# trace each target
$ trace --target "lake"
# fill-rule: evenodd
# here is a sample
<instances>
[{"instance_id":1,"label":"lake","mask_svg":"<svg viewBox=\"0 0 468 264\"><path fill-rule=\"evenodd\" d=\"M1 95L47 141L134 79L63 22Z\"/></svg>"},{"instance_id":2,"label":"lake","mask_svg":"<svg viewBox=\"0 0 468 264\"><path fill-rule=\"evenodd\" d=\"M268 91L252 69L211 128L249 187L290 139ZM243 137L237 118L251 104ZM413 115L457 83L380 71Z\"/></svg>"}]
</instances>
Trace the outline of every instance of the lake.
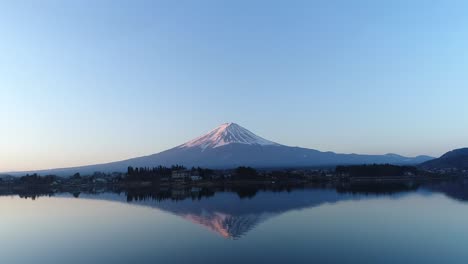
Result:
<instances>
[{"instance_id":1,"label":"lake","mask_svg":"<svg viewBox=\"0 0 468 264\"><path fill-rule=\"evenodd\" d=\"M465 263L468 258L468 185L461 183L440 183L427 186L419 186L400 189L345 189L323 187L276 190L246 188L233 190L208 190L197 188L178 190L165 190L157 193L132 191L124 192L76 193L57 193L50 196L5 195L0 197L1 224L0 229L0 256L3 263L281 263Z\"/></svg>"}]
</instances>

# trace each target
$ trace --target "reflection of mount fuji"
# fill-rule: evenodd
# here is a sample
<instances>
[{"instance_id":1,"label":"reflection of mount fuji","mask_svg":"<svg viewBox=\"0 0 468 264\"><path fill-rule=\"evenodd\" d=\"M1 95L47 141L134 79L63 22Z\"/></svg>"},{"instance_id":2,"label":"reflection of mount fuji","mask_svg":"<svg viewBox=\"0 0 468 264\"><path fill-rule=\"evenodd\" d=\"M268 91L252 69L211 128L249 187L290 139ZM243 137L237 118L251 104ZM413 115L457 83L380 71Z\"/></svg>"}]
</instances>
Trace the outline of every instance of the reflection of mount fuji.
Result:
<instances>
[{"instance_id":1,"label":"reflection of mount fuji","mask_svg":"<svg viewBox=\"0 0 468 264\"><path fill-rule=\"evenodd\" d=\"M147 206L159 209L181 217L191 222L202 225L226 238L236 239L241 237L261 223L273 217L292 210L298 210L346 200L362 199L361 195L346 193L339 193L332 189L303 189L290 192L280 192L260 191L253 197L242 199L235 192L219 192L208 198L205 197L200 199L196 198L175 201L170 199L159 201L152 199L137 199L131 198L131 204ZM107 194L99 197L93 196L87 196L87 198L97 199L116 200L123 201L124 197L114 194Z\"/></svg>"},{"instance_id":2,"label":"reflection of mount fuji","mask_svg":"<svg viewBox=\"0 0 468 264\"><path fill-rule=\"evenodd\" d=\"M382 195L397 198L421 189L421 194L428 195L435 193L440 193L457 200L464 202L468 201L468 179L453 181L437 181L421 184L412 182L388 183L369 183L347 184L340 183L327 188L318 186L307 188L290 189L283 187L268 190L249 187L224 189L194 188L178 189L164 188L141 188L117 190L102 190L98 193L94 190L68 190L67 193L71 193L76 197L95 200L104 200L125 203L132 205L149 207L167 212L208 228L227 238L240 238L259 224L278 215L291 211L321 206L342 201L363 200ZM0 195L17 195L21 197L35 199L42 196L62 196L66 193L50 190L2 190Z\"/></svg>"},{"instance_id":3,"label":"reflection of mount fuji","mask_svg":"<svg viewBox=\"0 0 468 264\"><path fill-rule=\"evenodd\" d=\"M217 212L206 212L206 211L199 215L190 214L180 215L184 218L194 223L202 225L218 233L226 238L238 238L240 237L252 229L258 224L264 221L270 217L274 216L274 214L263 213L257 214L252 214L237 216L230 215Z\"/></svg>"}]
</instances>

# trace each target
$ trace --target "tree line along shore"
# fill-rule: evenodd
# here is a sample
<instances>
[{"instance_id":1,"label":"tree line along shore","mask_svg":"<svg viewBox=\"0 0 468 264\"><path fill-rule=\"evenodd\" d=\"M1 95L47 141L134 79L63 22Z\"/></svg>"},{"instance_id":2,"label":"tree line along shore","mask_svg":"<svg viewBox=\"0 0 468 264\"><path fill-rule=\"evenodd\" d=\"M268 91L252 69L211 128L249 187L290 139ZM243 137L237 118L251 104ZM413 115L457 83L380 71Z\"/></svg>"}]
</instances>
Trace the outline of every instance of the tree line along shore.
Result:
<instances>
[{"instance_id":1,"label":"tree line along shore","mask_svg":"<svg viewBox=\"0 0 468 264\"><path fill-rule=\"evenodd\" d=\"M386 164L372 164L364 165L337 166L333 168L258 169L243 166L229 170L216 170L198 167L189 168L179 165L168 167L161 166L153 167L129 167L125 173L106 173L96 172L91 175L82 175L78 173L66 177L54 175L43 175L33 174L16 177L6 175L0 176L0 186L47 186L56 187L60 186L103 185L145 186L152 185L202 185L231 184L266 183L273 184L342 181L387 181L418 180L467 176L453 173L438 173L422 170L414 166L401 166Z\"/></svg>"}]
</instances>

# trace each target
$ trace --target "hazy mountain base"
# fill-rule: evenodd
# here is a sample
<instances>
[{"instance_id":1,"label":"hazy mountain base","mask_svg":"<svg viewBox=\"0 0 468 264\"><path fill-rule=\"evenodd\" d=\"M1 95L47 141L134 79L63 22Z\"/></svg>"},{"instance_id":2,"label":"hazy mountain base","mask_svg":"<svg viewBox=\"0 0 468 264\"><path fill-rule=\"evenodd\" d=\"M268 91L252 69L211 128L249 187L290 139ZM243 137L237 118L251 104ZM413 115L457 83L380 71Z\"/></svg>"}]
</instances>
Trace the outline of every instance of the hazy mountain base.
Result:
<instances>
[{"instance_id":1,"label":"hazy mountain base","mask_svg":"<svg viewBox=\"0 0 468 264\"><path fill-rule=\"evenodd\" d=\"M241 166L250 166L256 168L290 168L346 165L369 164L377 163L382 164L386 163L398 165L416 165L434 158L426 156L411 157L404 157L396 154L376 155L344 154L339 154L332 152L322 152L318 150L287 146L265 139L234 123L225 123L202 136L171 149L156 154L110 163L70 168L34 171L42 175L51 174L63 176L69 176L77 172L82 174L89 175L95 172L107 173L118 172L125 172L128 166L141 167L170 166L174 164L179 164L186 167L199 166L215 169L229 169ZM26 172L20 172L13 175L24 175Z\"/></svg>"},{"instance_id":2,"label":"hazy mountain base","mask_svg":"<svg viewBox=\"0 0 468 264\"><path fill-rule=\"evenodd\" d=\"M331 152L322 152L315 150L296 147L280 146L267 146L236 144L230 144L220 147L202 150L199 148L175 148L152 155L123 161L104 164L62 169L44 170L36 172L42 175L51 174L63 176L70 176L77 172L84 174L91 174L95 172L111 173L112 172L125 172L129 166L137 167L170 166L174 164L179 164L187 167L198 166L217 169L235 168L239 166L249 166L257 168L289 168L345 165L362 164L380 164L415 165L433 158L422 156L414 158L408 158L393 154L380 155L339 154ZM24 173L15 173L15 175L26 174Z\"/></svg>"}]
</instances>

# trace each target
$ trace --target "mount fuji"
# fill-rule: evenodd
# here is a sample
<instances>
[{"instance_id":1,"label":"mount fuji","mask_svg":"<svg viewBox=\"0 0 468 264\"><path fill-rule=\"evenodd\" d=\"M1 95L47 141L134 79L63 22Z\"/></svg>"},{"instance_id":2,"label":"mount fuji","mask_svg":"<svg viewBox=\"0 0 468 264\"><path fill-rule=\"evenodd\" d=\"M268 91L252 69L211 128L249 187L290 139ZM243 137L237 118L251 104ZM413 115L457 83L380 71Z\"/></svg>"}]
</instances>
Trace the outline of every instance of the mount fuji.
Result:
<instances>
[{"instance_id":1,"label":"mount fuji","mask_svg":"<svg viewBox=\"0 0 468 264\"><path fill-rule=\"evenodd\" d=\"M139 167L169 166L179 164L187 167L198 166L216 169L233 168L240 166L249 166L257 168L306 167L378 163L401 164L418 164L434 158L427 156L421 156L410 158L394 154L376 155L342 154L331 152L322 152L317 150L298 147L287 146L268 140L257 135L235 123L225 123L204 135L171 149L156 154L110 163L70 168L35 171L42 174L70 175L77 172L84 174L91 174L97 171L102 172L123 172L127 170L128 166Z\"/></svg>"}]
</instances>

